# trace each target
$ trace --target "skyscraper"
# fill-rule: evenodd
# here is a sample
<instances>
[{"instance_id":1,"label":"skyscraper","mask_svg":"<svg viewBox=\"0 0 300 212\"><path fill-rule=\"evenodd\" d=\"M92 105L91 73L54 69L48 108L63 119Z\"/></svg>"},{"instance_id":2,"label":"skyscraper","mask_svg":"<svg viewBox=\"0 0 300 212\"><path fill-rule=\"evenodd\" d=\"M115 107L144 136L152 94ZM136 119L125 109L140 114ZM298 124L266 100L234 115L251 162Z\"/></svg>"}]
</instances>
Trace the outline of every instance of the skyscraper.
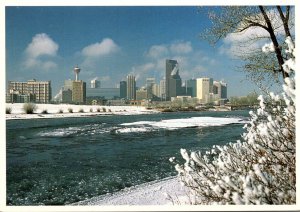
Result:
<instances>
[{"instance_id":1,"label":"skyscraper","mask_svg":"<svg viewBox=\"0 0 300 212\"><path fill-rule=\"evenodd\" d=\"M155 83L152 87L152 93L154 97L161 97L160 89L160 85L156 84Z\"/></svg>"},{"instance_id":2,"label":"skyscraper","mask_svg":"<svg viewBox=\"0 0 300 212\"><path fill-rule=\"evenodd\" d=\"M78 104L84 104L86 101L86 83L81 80L77 80L79 81L73 81L72 86L72 102Z\"/></svg>"},{"instance_id":3,"label":"skyscraper","mask_svg":"<svg viewBox=\"0 0 300 212\"><path fill-rule=\"evenodd\" d=\"M181 78L179 74L179 71L178 64L177 64L172 71L169 80L169 97L174 97L178 96L182 94L182 82Z\"/></svg>"},{"instance_id":4,"label":"skyscraper","mask_svg":"<svg viewBox=\"0 0 300 212\"><path fill-rule=\"evenodd\" d=\"M190 79L186 81L186 85L187 89L192 93L190 93L191 97L196 97L197 93L197 86L196 79Z\"/></svg>"},{"instance_id":5,"label":"skyscraper","mask_svg":"<svg viewBox=\"0 0 300 212\"><path fill-rule=\"evenodd\" d=\"M132 100L136 100L136 85L135 76L131 75L128 75L127 78L127 99Z\"/></svg>"},{"instance_id":6,"label":"skyscraper","mask_svg":"<svg viewBox=\"0 0 300 212\"><path fill-rule=\"evenodd\" d=\"M178 67L178 62L175 60L171 60L167 59L166 62L166 72L165 76L166 80L166 84L165 88L166 90L165 92L166 96L166 100L170 100L171 96L171 93L170 93L174 87L172 89L171 84L171 80L172 76L171 74L174 70L174 68Z\"/></svg>"},{"instance_id":7,"label":"skyscraper","mask_svg":"<svg viewBox=\"0 0 300 212\"><path fill-rule=\"evenodd\" d=\"M95 79L91 80L91 88L100 88L100 81Z\"/></svg>"},{"instance_id":8,"label":"skyscraper","mask_svg":"<svg viewBox=\"0 0 300 212\"><path fill-rule=\"evenodd\" d=\"M148 99L152 99L153 95L153 92L152 92L154 84L155 84L155 78L146 78L146 83L147 97Z\"/></svg>"},{"instance_id":9,"label":"skyscraper","mask_svg":"<svg viewBox=\"0 0 300 212\"><path fill-rule=\"evenodd\" d=\"M160 83L160 96L162 100L166 100L166 82L165 78L161 80Z\"/></svg>"},{"instance_id":10,"label":"skyscraper","mask_svg":"<svg viewBox=\"0 0 300 212\"><path fill-rule=\"evenodd\" d=\"M210 94L213 93L213 79L211 78L197 78L197 97L200 101L202 103L209 103L210 99Z\"/></svg>"},{"instance_id":11,"label":"skyscraper","mask_svg":"<svg viewBox=\"0 0 300 212\"><path fill-rule=\"evenodd\" d=\"M227 99L227 84L225 82L221 81L214 81L213 84L213 92L217 97L219 99Z\"/></svg>"},{"instance_id":12,"label":"skyscraper","mask_svg":"<svg viewBox=\"0 0 300 212\"><path fill-rule=\"evenodd\" d=\"M127 98L127 82L125 81L121 81L120 84L120 98L122 99L123 98Z\"/></svg>"}]
</instances>

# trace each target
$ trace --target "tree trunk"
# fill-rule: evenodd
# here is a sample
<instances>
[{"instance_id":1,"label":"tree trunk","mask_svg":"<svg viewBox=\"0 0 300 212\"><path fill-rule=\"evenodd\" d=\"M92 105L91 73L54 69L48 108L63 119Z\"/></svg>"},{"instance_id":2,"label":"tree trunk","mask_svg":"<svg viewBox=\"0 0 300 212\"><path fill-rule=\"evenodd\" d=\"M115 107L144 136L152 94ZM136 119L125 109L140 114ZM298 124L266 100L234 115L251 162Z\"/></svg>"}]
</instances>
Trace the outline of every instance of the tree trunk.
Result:
<instances>
[{"instance_id":1,"label":"tree trunk","mask_svg":"<svg viewBox=\"0 0 300 212\"><path fill-rule=\"evenodd\" d=\"M286 11L287 9L286 15L285 17L280 6L276 6L278 11L280 15L281 20L282 20L286 36L288 37L289 36L291 37L290 31L288 25L289 16L290 6L287 6Z\"/></svg>"},{"instance_id":2,"label":"tree trunk","mask_svg":"<svg viewBox=\"0 0 300 212\"><path fill-rule=\"evenodd\" d=\"M267 25L268 31L270 35L270 37L272 41L275 48L275 52L279 66L279 69L282 74L283 78L289 77L289 74L284 71L282 65L283 67L284 61L284 60L281 53L281 50L278 43L275 33L270 20L265 11L263 7L264 6L259 6L259 8L264 18Z\"/></svg>"}]
</instances>

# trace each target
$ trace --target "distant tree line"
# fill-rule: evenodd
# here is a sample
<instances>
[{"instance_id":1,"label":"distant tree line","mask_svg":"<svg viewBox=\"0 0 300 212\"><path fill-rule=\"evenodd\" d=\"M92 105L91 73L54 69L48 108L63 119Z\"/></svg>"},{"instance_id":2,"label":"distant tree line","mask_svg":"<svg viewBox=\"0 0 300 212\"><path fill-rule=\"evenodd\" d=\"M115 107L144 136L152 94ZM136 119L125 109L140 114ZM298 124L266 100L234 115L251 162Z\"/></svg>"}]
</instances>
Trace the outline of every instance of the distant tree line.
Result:
<instances>
[{"instance_id":1,"label":"distant tree line","mask_svg":"<svg viewBox=\"0 0 300 212\"><path fill-rule=\"evenodd\" d=\"M259 101L257 98L258 98L258 94L255 92L251 92L253 93L249 93L247 96L237 97L235 96L230 98L230 103L235 106L246 105L252 106L257 105L258 105Z\"/></svg>"}]
</instances>

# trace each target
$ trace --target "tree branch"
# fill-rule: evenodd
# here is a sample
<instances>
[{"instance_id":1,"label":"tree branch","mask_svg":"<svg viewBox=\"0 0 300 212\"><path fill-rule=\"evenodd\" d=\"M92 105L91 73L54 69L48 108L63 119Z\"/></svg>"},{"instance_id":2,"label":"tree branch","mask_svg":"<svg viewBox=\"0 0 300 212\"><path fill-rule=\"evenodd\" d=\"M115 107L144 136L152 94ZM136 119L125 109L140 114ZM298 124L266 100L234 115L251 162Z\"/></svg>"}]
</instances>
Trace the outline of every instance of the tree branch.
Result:
<instances>
[{"instance_id":1,"label":"tree branch","mask_svg":"<svg viewBox=\"0 0 300 212\"><path fill-rule=\"evenodd\" d=\"M291 37L290 31L288 26L289 14L290 7L288 5L287 8L287 13L286 18L284 15L280 6L276 6L277 9L280 15L281 20L282 20L286 36L288 37L289 36Z\"/></svg>"}]
</instances>

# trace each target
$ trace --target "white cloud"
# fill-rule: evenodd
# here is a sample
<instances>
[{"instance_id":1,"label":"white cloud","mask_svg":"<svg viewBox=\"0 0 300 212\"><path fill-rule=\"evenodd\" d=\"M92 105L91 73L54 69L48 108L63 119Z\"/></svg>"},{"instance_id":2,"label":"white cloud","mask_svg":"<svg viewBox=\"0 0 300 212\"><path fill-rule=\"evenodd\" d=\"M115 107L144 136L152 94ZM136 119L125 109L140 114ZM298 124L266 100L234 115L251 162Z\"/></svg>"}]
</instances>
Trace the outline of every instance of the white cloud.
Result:
<instances>
[{"instance_id":1,"label":"white cloud","mask_svg":"<svg viewBox=\"0 0 300 212\"><path fill-rule=\"evenodd\" d=\"M180 41L176 41L178 42L174 42L168 45L167 44L155 45L151 46L149 50L146 52L146 56L153 59L156 59L169 56L183 55L191 53L193 50L191 43L192 42L186 41L188 42Z\"/></svg>"},{"instance_id":2,"label":"white cloud","mask_svg":"<svg viewBox=\"0 0 300 212\"><path fill-rule=\"evenodd\" d=\"M82 59L80 66L86 69L92 69L92 70L98 67L102 57L109 57L120 51L120 47L110 38L105 38L100 42L94 43L89 45L85 47L79 52L77 52L77 56Z\"/></svg>"},{"instance_id":3,"label":"white cloud","mask_svg":"<svg viewBox=\"0 0 300 212\"><path fill-rule=\"evenodd\" d=\"M45 61L47 62L42 62L42 64L41 64L43 68L43 69L47 70L52 69L57 67L57 64L51 61Z\"/></svg>"},{"instance_id":4,"label":"white cloud","mask_svg":"<svg viewBox=\"0 0 300 212\"><path fill-rule=\"evenodd\" d=\"M109 38L104 38L100 43L98 42L85 47L81 50L83 56L88 57L100 57L105 55L109 55L118 52L120 48L119 47L113 40Z\"/></svg>"},{"instance_id":5,"label":"white cloud","mask_svg":"<svg viewBox=\"0 0 300 212\"><path fill-rule=\"evenodd\" d=\"M174 54L182 55L183 54L187 54L193 51L193 49L191 45L191 42L178 42L171 44L170 49L170 51Z\"/></svg>"},{"instance_id":6,"label":"white cloud","mask_svg":"<svg viewBox=\"0 0 300 212\"><path fill-rule=\"evenodd\" d=\"M47 55L52 56L56 56L58 48L59 48L58 44L53 41L47 34L43 33L35 35L32 39L32 42L28 45L25 51L28 56L32 58L36 58L40 56Z\"/></svg>"},{"instance_id":7,"label":"white cloud","mask_svg":"<svg viewBox=\"0 0 300 212\"><path fill-rule=\"evenodd\" d=\"M31 42L27 47L25 50L25 59L24 64L26 69L34 68L34 69L38 68L44 70L48 70L57 67L57 64L51 60L53 57L57 56L57 52L59 48L59 45L50 38L47 34L43 33L39 34L37 34L33 37Z\"/></svg>"},{"instance_id":8,"label":"white cloud","mask_svg":"<svg viewBox=\"0 0 300 212\"><path fill-rule=\"evenodd\" d=\"M149 57L154 58L158 58L163 57L169 53L169 52L168 48L164 45L153 45L153 47L152 45L146 55Z\"/></svg>"}]
</instances>

